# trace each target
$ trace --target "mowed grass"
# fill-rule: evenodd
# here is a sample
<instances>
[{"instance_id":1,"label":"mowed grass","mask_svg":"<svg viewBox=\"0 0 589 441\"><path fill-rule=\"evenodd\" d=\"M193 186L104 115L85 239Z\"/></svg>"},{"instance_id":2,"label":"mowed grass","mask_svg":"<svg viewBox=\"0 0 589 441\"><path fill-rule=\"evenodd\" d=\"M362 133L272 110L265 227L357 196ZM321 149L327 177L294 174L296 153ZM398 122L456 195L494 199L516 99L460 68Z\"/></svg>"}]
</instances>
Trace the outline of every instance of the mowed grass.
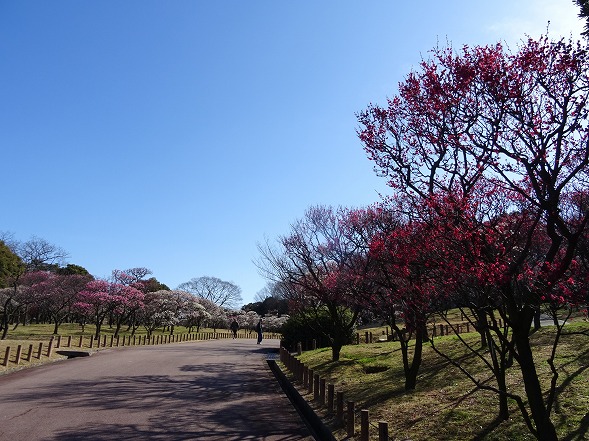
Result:
<instances>
[{"instance_id":1,"label":"mowed grass","mask_svg":"<svg viewBox=\"0 0 589 441\"><path fill-rule=\"evenodd\" d=\"M372 426L370 439L377 439L378 431L376 427L378 421L388 421L390 440L489 440L500 441L533 440L514 401L509 402L511 416L508 421L497 422L498 404L497 395L476 388L466 376L438 355L426 343L416 391L405 392L402 360L399 344L395 342L378 343L344 346L339 362L331 362L331 350L327 348L306 352L299 357L303 363L335 386L335 390L343 392L345 401L355 401L356 410L368 409ZM564 440L589 440L589 335L564 335L559 346L555 363L558 370L557 395L552 416L560 438ZM463 345L455 335L435 338L435 345L445 353L462 362L480 380L495 384L488 371L476 356L466 353ZM550 354L554 327L545 327L532 336L540 378L546 391L550 381L550 368L546 361ZM515 364L508 372L509 390L525 398L518 368ZM325 411L313 405L331 427L337 439L346 439L346 432ZM566 332L589 332L589 323L576 322L566 326ZM480 337L475 333L462 335L477 348ZM314 398L299 386L300 391L309 402Z\"/></svg>"}]
</instances>

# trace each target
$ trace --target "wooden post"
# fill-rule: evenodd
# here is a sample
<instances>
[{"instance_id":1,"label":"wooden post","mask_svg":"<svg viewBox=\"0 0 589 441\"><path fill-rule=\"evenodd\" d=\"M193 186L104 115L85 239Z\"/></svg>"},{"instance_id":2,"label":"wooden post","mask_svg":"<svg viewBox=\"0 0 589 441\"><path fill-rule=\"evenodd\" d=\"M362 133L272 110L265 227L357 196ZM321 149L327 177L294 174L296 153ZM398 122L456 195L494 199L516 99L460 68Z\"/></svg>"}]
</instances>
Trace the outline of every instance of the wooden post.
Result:
<instances>
[{"instance_id":1,"label":"wooden post","mask_svg":"<svg viewBox=\"0 0 589 441\"><path fill-rule=\"evenodd\" d=\"M380 420L379 425L379 441L389 441L388 430L388 423Z\"/></svg>"},{"instance_id":2,"label":"wooden post","mask_svg":"<svg viewBox=\"0 0 589 441\"><path fill-rule=\"evenodd\" d=\"M103 337L103 341L102 346L105 347L106 347L107 336L106 333Z\"/></svg>"},{"instance_id":3,"label":"wooden post","mask_svg":"<svg viewBox=\"0 0 589 441\"><path fill-rule=\"evenodd\" d=\"M17 348L15 362L18 366L20 364L22 352L22 345L18 345Z\"/></svg>"},{"instance_id":4,"label":"wooden post","mask_svg":"<svg viewBox=\"0 0 589 441\"><path fill-rule=\"evenodd\" d=\"M313 390L314 396L314 400L318 400L319 396L319 388L320 378L319 374L314 374L314 386L313 384L314 392Z\"/></svg>"},{"instance_id":5,"label":"wooden post","mask_svg":"<svg viewBox=\"0 0 589 441\"><path fill-rule=\"evenodd\" d=\"M61 335L58 335L57 338L56 348L60 348L61 346Z\"/></svg>"},{"instance_id":6,"label":"wooden post","mask_svg":"<svg viewBox=\"0 0 589 441\"><path fill-rule=\"evenodd\" d=\"M5 352L5 356L3 362L3 366L7 366L9 361L11 351L11 347L9 346L7 346Z\"/></svg>"},{"instance_id":7,"label":"wooden post","mask_svg":"<svg viewBox=\"0 0 589 441\"><path fill-rule=\"evenodd\" d=\"M30 344L26 360L30 362L32 358L33 348L33 344Z\"/></svg>"},{"instance_id":8,"label":"wooden post","mask_svg":"<svg viewBox=\"0 0 589 441\"><path fill-rule=\"evenodd\" d=\"M332 384L328 384L327 395L327 410L329 414L333 413L334 409L334 385Z\"/></svg>"},{"instance_id":9,"label":"wooden post","mask_svg":"<svg viewBox=\"0 0 589 441\"><path fill-rule=\"evenodd\" d=\"M350 437L354 436L355 430L355 408L354 410L355 405L353 401L348 401L347 404L346 420L347 436Z\"/></svg>"},{"instance_id":10,"label":"wooden post","mask_svg":"<svg viewBox=\"0 0 589 441\"><path fill-rule=\"evenodd\" d=\"M308 374L309 381L308 382L308 392L310 395L313 391L313 385L314 373L313 369L309 369Z\"/></svg>"},{"instance_id":11,"label":"wooden post","mask_svg":"<svg viewBox=\"0 0 589 441\"><path fill-rule=\"evenodd\" d=\"M110 337L110 342L109 346L112 347L113 347L114 337L112 334Z\"/></svg>"},{"instance_id":12,"label":"wooden post","mask_svg":"<svg viewBox=\"0 0 589 441\"><path fill-rule=\"evenodd\" d=\"M343 422L344 412L344 404L343 406L344 400L344 396L343 392L339 391L336 394L336 418L339 422Z\"/></svg>"},{"instance_id":13,"label":"wooden post","mask_svg":"<svg viewBox=\"0 0 589 441\"><path fill-rule=\"evenodd\" d=\"M364 409L365 410L361 410L361 433L360 440L363 441L369 441L369 411Z\"/></svg>"},{"instance_id":14,"label":"wooden post","mask_svg":"<svg viewBox=\"0 0 589 441\"><path fill-rule=\"evenodd\" d=\"M317 349L317 343L316 339L313 339L312 342L312 349L315 350Z\"/></svg>"},{"instance_id":15,"label":"wooden post","mask_svg":"<svg viewBox=\"0 0 589 441\"><path fill-rule=\"evenodd\" d=\"M297 344L297 353L299 356L302 355L302 344L303 343L299 342Z\"/></svg>"},{"instance_id":16,"label":"wooden post","mask_svg":"<svg viewBox=\"0 0 589 441\"><path fill-rule=\"evenodd\" d=\"M367 330L365 333L365 343L369 343L369 333Z\"/></svg>"},{"instance_id":17,"label":"wooden post","mask_svg":"<svg viewBox=\"0 0 589 441\"><path fill-rule=\"evenodd\" d=\"M320 393L319 395L320 399L320 403L321 405L325 405L326 399L326 379L324 378L320 378Z\"/></svg>"},{"instance_id":18,"label":"wooden post","mask_svg":"<svg viewBox=\"0 0 589 441\"><path fill-rule=\"evenodd\" d=\"M79 343L78 347L81 348L83 347L83 335L81 335L79 339Z\"/></svg>"},{"instance_id":19,"label":"wooden post","mask_svg":"<svg viewBox=\"0 0 589 441\"><path fill-rule=\"evenodd\" d=\"M71 347L71 343L72 337L73 336L69 335L67 341L67 346L68 348Z\"/></svg>"},{"instance_id":20,"label":"wooden post","mask_svg":"<svg viewBox=\"0 0 589 441\"><path fill-rule=\"evenodd\" d=\"M303 371L303 386L304 388L308 388L309 374L309 370L307 366L304 366Z\"/></svg>"},{"instance_id":21,"label":"wooden post","mask_svg":"<svg viewBox=\"0 0 589 441\"><path fill-rule=\"evenodd\" d=\"M51 357L53 349L53 339L50 339L48 346L47 356L50 357Z\"/></svg>"},{"instance_id":22,"label":"wooden post","mask_svg":"<svg viewBox=\"0 0 589 441\"><path fill-rule=\"evenodd\" d=\"M39 344L37 356L36 358L39 359L41 358L43 347L43 342L40 342Z\"/></svg>"}]
</instances>

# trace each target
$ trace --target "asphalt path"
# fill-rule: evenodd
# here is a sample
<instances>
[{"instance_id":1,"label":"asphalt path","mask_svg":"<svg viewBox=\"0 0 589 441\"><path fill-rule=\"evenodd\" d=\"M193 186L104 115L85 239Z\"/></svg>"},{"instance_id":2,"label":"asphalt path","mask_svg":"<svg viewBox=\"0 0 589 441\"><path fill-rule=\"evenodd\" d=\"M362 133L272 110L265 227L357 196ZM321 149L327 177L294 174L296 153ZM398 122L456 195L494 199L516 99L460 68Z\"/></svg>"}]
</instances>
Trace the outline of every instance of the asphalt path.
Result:
<instances>
[{"instance_id":1,"label":"asphalt path","mask_svg":"<svg viewBox=\"0 0 589 441\"><path fill-rule=\"evenodd\" d=\"M206 440L258 440L277 441L314 440L273 376L266 362L278 349L279 340L264 340L260 346L252 339L226 339L153 346L142 346L103 350L88 357L65 360L0 376L0 440L20 441L125 440Z\"/></svg>"}]
</instances>

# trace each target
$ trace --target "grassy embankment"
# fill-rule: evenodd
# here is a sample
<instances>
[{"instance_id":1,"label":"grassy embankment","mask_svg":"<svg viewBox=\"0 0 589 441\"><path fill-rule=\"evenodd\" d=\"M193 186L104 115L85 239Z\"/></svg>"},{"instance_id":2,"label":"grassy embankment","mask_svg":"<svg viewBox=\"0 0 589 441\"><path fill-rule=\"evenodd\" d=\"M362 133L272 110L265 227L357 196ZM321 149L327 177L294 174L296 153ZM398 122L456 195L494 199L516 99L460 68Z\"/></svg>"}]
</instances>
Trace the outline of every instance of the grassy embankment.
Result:
<instances>
[{"instance_id":1,"label":"grassy embankment","mask_svg":"<svg viewBox=\"0 0 589 441\"><path fill-rule=\"evenodd\" d=\"M380 342L371 344L351 345L343 348L339 362L331 362L331 350L326 348L305 352L299 357L303 363L344 393L344 400L356 402L356 410L369 409L371 425L371 439L377 439L377 421L388 421L390 438L398 440L491 440L497 441L532 440L514 400L509 402L511 415L509 421L497 422L498 397L490 392L476 389L469 379L437 354L426 343L416 391L405 392L401 354L398 342ZM560 438L564 440L589 440L589 323L578 321L567 325L565 333L585 331L585 335L564 335L558 348L555 364L558 369L557 395L552 416ZM489 372L477 357L466 353L464 346L456 336L435 337L435 346L454 359L460 359L477 378L494 384ZM547 360L550 354L554 327L544 327L532 336L540 376L544 389L548 388L551 375ZM508 370L507 378L509 390L524 397L523 384L516 365ZM316 410L332 428L337 439L345 439L345 429L339 425L316 404L312 404ZM479 334L462 334L474 347L481 347ZM299 390L310 403L314 397L300 386ZM380 329L374 332L380 336Z\"/></svg>"}]
</instances>

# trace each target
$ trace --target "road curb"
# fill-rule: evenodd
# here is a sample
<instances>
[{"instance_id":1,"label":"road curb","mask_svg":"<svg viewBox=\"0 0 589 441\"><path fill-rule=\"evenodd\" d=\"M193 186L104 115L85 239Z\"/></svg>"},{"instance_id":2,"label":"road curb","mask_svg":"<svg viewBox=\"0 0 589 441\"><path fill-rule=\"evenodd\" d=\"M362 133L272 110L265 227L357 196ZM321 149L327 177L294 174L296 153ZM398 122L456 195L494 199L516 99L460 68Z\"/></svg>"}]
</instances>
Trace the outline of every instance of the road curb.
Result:
<instances>
[{"instance_id":1,"label":"road curb","mask_svg":"<svg viewBox=\"0 0 589 441\"><path fill-rule=\"evenodd\" d=\"M275 361L268 358L267 362L270 368L281 387L317 441L336 441L335 437L306 401L300 394L296 388L291 384Z\"/></svg>"}]
</instances>

